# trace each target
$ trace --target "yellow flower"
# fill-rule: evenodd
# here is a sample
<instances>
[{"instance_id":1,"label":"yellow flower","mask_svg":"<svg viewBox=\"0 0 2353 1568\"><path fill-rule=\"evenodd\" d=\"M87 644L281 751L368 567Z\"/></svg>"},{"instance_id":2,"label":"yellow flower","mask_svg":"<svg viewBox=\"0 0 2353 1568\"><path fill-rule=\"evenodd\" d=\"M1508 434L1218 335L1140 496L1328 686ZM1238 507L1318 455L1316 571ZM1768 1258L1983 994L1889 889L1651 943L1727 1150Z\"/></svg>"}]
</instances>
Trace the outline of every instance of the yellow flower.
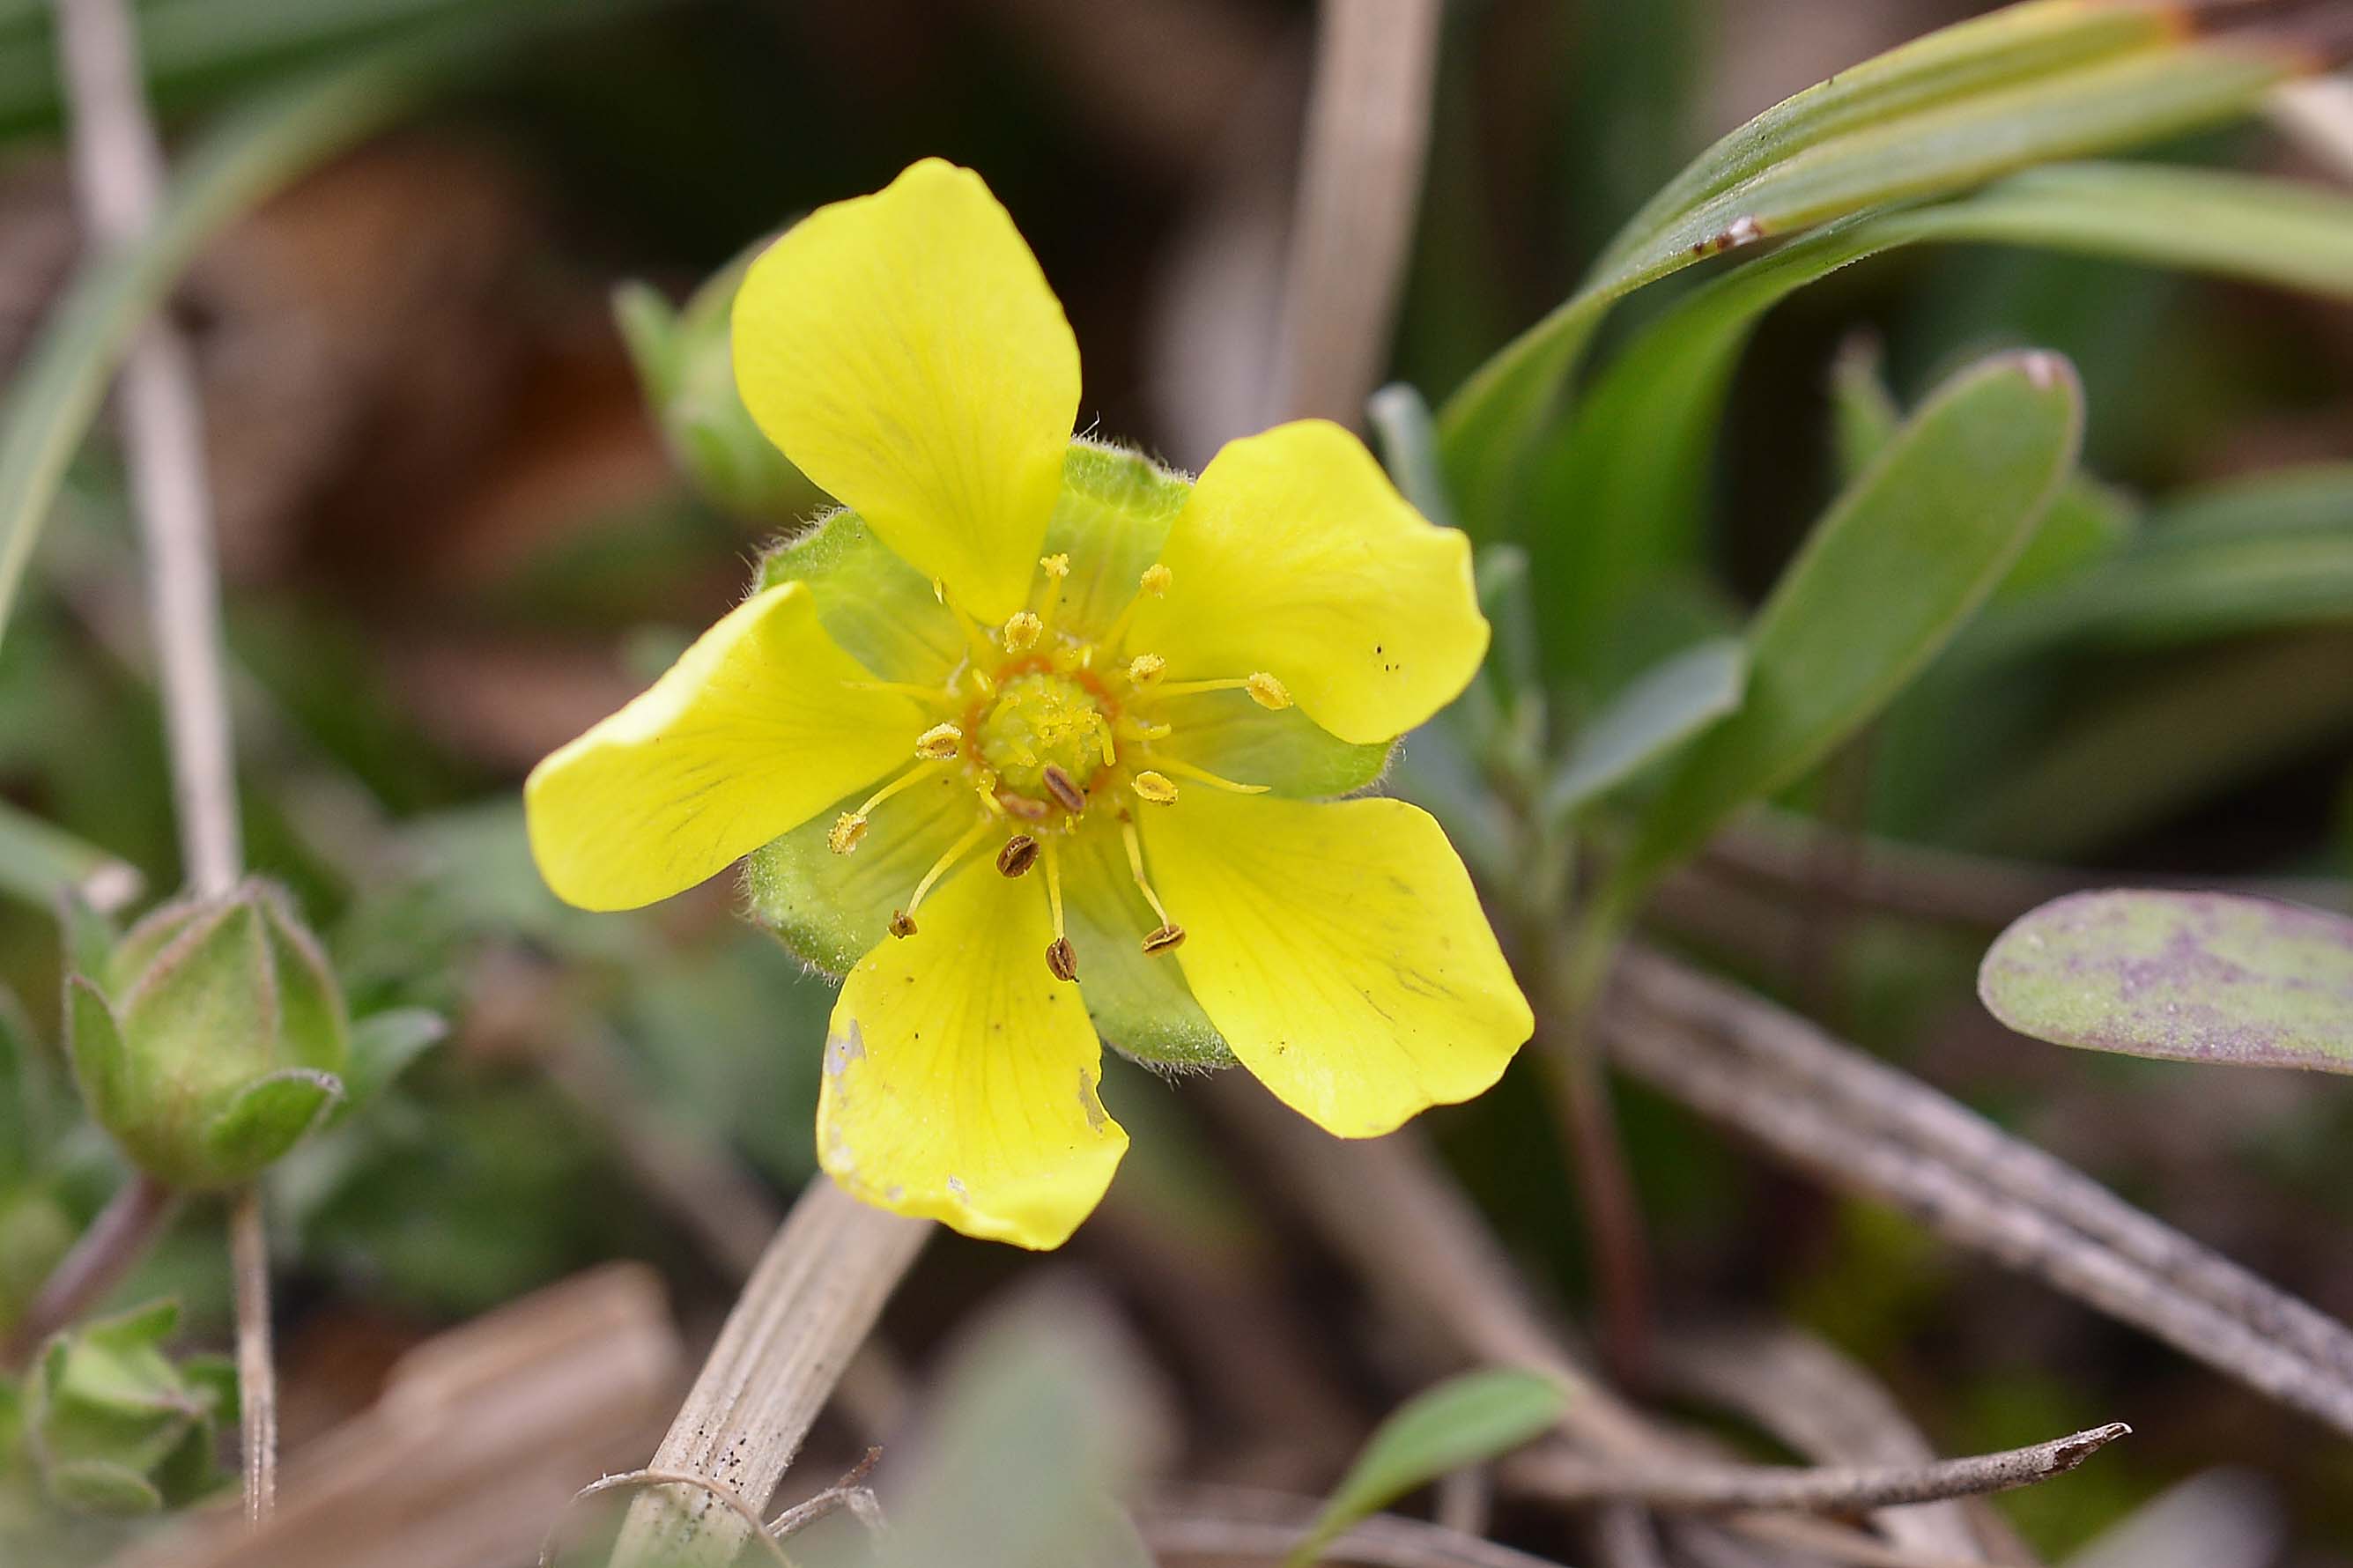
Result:
<instances>
[{"instance_id":1,"label":"yellow flower","mask_svg":"<svg viewBox=\"0 0 2353 1568\"><path fill-rule=\"evenodd\" d=\"M818 210L754 263L733 310L737 381L754 417L798 468L849 507L764 563L759 585L646 693L539 765L525 789L533 853L557 894L593 910L636 907L682 890L748 855L753 910L808 962L845 976L824 1054L818 1145L826 1170L866 1201L1033 1248L1058 1246L1101 1198L1127 1142L1099 1100L1100 1037L1155 1064L1243 1064L1287 1103L1340 1136L1369 1137L1492 1085L1533 1026L1459 858L1428 814L1393 798L1334 799L1376 783L1396 739L1461 692L1487 650L1464 538L1416 514L1351 434L1309 420L1229 444L1194 482L1073 434L1080 359L1063 312L1008 216L973 173L926 160L878 194Z\"/></svg>"}]
</instances>

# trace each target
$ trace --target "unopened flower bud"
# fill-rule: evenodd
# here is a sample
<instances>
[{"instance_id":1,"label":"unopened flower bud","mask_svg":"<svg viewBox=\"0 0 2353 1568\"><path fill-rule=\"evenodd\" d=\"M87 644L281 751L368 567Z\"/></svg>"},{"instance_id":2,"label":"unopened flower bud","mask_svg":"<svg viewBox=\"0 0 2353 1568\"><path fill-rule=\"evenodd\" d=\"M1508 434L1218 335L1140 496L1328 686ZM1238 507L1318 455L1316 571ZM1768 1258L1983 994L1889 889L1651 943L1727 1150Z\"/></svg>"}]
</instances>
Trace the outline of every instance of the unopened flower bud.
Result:
<instances>
[{"instance_id":1,"label":"unopened flower bud","mask_svg":"<svg viewBox=\"0 0 2353 1568\"><path fill-rule=\"evenodd\" d=\"M219 900L189 900L164 907L132 929L112 955L103 986L92 977L76 974L68 984L68 1029L76 1076L90 1111L138 1168L176 1190L210 1190L238 1184L281 1157L343 1097L351 1032L342 992L314 937L299 922L282 891L250 879Z\"/></svg>"},{"instance_id":2,"label":"unopened flower bud","mask_svg":"<svg viewBox=\"0 0 2353 1568\"><path fill-rule=\"evenodd\" d=\"M648 402L674 462L703 496L722 510L753 521L780 527L796 523L822 503L821 494L756 426L735 388L729 321L735 294L754 250L709 279L680 310L646 284L626 284L615 294L614 308Z\"/></svg>"},{"instance_id":3,"label":"unopened flower bud","mask_svg":"<svg viewBox=\"0 0 2353 1568\"><path fill-rule=\"evenodd\" d=\"M23 1448L48 1497L60 1507L84 1513L132 1516L189 1505L219 1488L225 1479L215 1454L216 1426L236 1419L235 1370L223 1357L197 1357L175 1365L160 1349L178 1321L177 1306L167 1300L79 1326L49 1341L21 1390Z\"/></svg>"}]
</instances>

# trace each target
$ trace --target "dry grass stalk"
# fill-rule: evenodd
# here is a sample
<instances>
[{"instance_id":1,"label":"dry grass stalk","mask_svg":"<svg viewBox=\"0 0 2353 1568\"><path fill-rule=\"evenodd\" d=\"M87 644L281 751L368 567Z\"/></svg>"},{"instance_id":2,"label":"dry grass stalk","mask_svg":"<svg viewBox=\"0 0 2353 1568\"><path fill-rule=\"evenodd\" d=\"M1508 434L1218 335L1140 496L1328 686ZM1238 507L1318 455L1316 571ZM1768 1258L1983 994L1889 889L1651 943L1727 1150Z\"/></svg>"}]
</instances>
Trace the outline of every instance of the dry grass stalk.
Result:
<instances>
[{"instance_id":1,"label":"dry grass stalk","mask_svg":"<svg viewBox=\"0 0 2353 1568\"><path fill-rule=\"evenodd\" d=\"M892 1289L912 1263L932 1226L860 1204L822 1175L805 1189L743 1293L649 1468L713 1480L755 1510L765 1505ZM668 1568L729 1564L750 1537L745 1522L704 1489L668 1485L649 1489L632 1504L615 1558L616 1564L659 1563Z\"/></svg>"},{"instance_id":2,"label":"dry grass stalk","mask_svg":"<svg viewBox=\"0 0 2353 1568\"><path fill-rule=\"evenodd\" d=\"M1406 258L1419 206L1428 148L1442 7L1439 0L1327 0L1322 7L1286 278L1274 386L1277 416L1318 416L1355 425L1387 359Z\"/></svg>"},{"instance_id":3,"label":"dry grass stalk","mask_svg":"<svg viewBox=\"0 0 2353 1568\"><path fill-rule=\"evenodd\" d=\"M1598 1022L1615 1057L1630 1072L1723 1121L1833 1185L1904 1206L1939 1236L1989 1255L2158 1337L2280 1401L2353 1433L2353 1336L2344 1327L2127 1205L2063 1163L2013 1138L1933 1089L1836 1043L1805 1021L1657 954L1629 951Z\"/></svg>"},{"instance_id":4,"label":"dry grass stalk","mask_svg":"<svg viewBox=\"0 0 2353 1568\"><path fill-rule=\"evenodd\" d=\"M1206 1486L1168 1489L1133 1513L1145 1542L1164 1563L1201 1560L1268 1563L1282 1558L1306 1532L1322 1507L1320 1500L1243 1488ZM1323 1561L1377 1568L1558 1568L1552 1562L1430 1523L1383 1513L1345 1532L1324 1552Z\"/></svg>"},{"instance_id":5,"label":"dry grass stalk","mask_svg":"<svg viewBox=\"0 0 2353 1568\"><path fill-rule=\"evenodd\" d=\"M294 1454L287 1468L286 1502L256 1534L226 1512L202 1514L112 1561L106 1568L469 1568L529 1561L545 1529L585 1479L642 1455L680 1375L680 1349L656 1275L639 1265L611 1265L575 1278L448 1331L412 1352L397 1365L375 1406Z\"/></svg>"}]
</instances>

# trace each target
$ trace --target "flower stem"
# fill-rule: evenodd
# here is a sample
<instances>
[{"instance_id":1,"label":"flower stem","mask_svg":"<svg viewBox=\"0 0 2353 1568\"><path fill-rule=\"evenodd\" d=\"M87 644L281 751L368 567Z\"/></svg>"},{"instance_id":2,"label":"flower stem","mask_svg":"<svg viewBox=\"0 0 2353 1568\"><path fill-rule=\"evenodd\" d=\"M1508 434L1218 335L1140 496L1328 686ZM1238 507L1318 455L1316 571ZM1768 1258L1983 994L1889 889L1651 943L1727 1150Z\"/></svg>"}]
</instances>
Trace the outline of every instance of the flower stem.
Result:
<instances>
[{"instance_id":1,"label":"flower stem","mask_svg":"<svg viewBox=\"0 0 2353 1568\"><path fill-rule=\"evenodd\" d=\"M141 1173L127 1180L45 1282L0 1349L0 1371L13 1371L26 1363L48 1337L93 1308L132 1269L171 1222L177 1206L177 1196L161 1183Z\"/></svg>"},{"instance_id":2,"label":"flower stem","mask_svg":"<svg viewBox=\"0 0 2353 1568\"><path fill-rule=\"evenodd\" d=\"M242 852L222 653L218 582L198 394L186 342L166 321L148 325L126 362L121 385L125 440L142 542L185 869L191 892L207 898L227 894L240 873ZM133 244L153 226L161 198L165 165L142 90L135 20L127 0L58 0L58 47L71 122L72 166L77 200L100 246ZM275 1382L269 1347L268 1256L259 1192L250 1190L234 1199L231 1219L248 1519L259 1522L275 1503Z\"/></svg>"}]
</instances>

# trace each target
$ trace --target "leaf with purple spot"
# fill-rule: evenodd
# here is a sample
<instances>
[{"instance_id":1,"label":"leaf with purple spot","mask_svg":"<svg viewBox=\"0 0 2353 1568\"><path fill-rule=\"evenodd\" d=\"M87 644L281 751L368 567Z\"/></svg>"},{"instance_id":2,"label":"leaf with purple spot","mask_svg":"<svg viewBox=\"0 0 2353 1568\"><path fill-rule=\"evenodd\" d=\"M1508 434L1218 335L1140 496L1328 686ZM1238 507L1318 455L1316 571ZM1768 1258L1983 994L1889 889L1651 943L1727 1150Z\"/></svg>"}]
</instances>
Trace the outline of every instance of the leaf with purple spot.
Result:
<instances>
[{"instance_id":1,"label":"leaf with purple spot","mask_svg":"<svg viewBox=\"0 0 2353 1568\"><path fill-rule=\"evenodd\" d=\"M2018 1032L2059 1044L2149 1058L2353 1073L2353 920L2287 903L2218 893L2115 890L2071 895L2043 906L2015 921L1989 949L1979 973L1979 995L1997 1017Z\"/></svg>"}]
</instances>

